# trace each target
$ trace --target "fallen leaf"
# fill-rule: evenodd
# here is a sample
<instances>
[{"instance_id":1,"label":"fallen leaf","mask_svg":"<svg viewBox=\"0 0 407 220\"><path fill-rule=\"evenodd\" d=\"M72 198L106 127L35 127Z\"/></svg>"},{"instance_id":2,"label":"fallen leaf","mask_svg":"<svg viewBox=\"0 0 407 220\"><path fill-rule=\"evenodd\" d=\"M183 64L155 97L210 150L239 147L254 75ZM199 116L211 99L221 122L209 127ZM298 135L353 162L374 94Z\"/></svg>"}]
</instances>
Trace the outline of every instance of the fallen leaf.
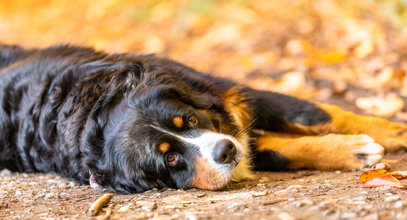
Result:
<instances>
[{"instance_id":1,"label":"fallen leaf","mask_svg":"<svg viewBox=\"0 0 407 220\"><path fill-rule=\"evenodd\" d=\"M287 198L279 198L275 199L267 200L261 202L262 205L269 205L276 204L281 202L286 201L289 199Z\"/></svg>"},{"instance_id":2,"label":"fallen leaf","mask_svg":"<svg viewBox=\"0 0 407 220\"><path fill-rule=\"evenodd\" d=\"M396 171L392 172L386 174L391 175L397 179L403 179L407 178L407 171Z\"/></svg>"},{"instance_id":3,"label":"fallen leaf","mask_svg":"<svg viewBox=\"0 0 407 220\"><path fill-rule=\"evenodd\" d=\"M365 172L361 174L358 180L358 182L363 183L365 183L379 176L383 175L387 173L387 170L381 169L375 169L377 170L372 170Z\"/></svg>"},{"instance_id":4,"label":"fallen leaf","mask_svg":"<svg viewBox=\"0 0 407 220\"><path fill-rule=\"evenodd\" d=\"M205 194L207 193L200 193L194 196L198 197L196 198L201 198L207 195Z\"/></svg>"},{"instance_id":5,"label":"fallen leaf","mask_svg":"<svg viewBox=\"0 0 407 220\"><path fill-rule=\"evenodd\" d=\"M367 182L362 186L365 187L371 188L378 187L390 186L393 187L402 188L403 186L399 180L398 180L394 177L390 175L381 175L383 176L379 176Z\"/></svg>"},{"instance_id":6,"label":"fallen leaf","mask_svg":"<svg viewBox=\"0 0 407 220\"><path fill-rule=\"evenodd\" d=\"M381 162L382 163L378 163L373 166L372 169L377 170L390 170L391 167L389 163Z\"/></svg>"},{"instance_id":7,"label":"fallen leaf","mask_svg":"<svg viewBox=\"0 0 407 220\"><path fill-rule=\"evenodd\" d=\"M254 197L258 197L267 195L269 192L267 191L262 191L260 192L256 191L252 193L253 198Z\"/></svg>"},{"instance_id":8,"label":"fallen leaf","mask_svg":"<svg viewBox=\"0 0 407 220\"><path fill-rule=\"evenodd\" d=\"M356 104L358 108L362 109L376 116L386 117L393 116L394 114L402 109L404 105L404 101L397 95L393 93L392 93L382 97L361 97L356 99L355 104Z\"/></svg>"},{"instance_id":9,"label":"fallen leaf","mask_svg":"<svg viewBox=\"0 0 407 220\"><path fill-rule=\"evenodd\" d=\"M110 193L105 193L107 194L102 195L99 199L94 202L88 210L90 216L96 216L101 209L113 198L114 194Z\"/></svg>"}]
</instances>

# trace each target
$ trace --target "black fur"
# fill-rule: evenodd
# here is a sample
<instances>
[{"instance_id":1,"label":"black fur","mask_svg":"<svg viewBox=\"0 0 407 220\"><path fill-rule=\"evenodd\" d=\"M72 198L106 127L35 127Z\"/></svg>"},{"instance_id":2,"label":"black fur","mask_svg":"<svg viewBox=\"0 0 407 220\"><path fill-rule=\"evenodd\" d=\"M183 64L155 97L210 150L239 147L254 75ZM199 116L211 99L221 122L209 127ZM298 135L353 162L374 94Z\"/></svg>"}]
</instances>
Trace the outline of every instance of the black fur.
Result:
<instances>
[{"instance_id":1,"label":"black fur","mask_svg":"<svg viewBox=\"0 0 407 220\"><path fill-rule=\"evenodd\" d=\"M212 129L222 124L222 131L231 135L236 129L229 115L225 112L222 93L236 85L233 81L203 74L176 62L151 55L139 56L128 54L118 54L110 55L87 48L68 46L57 46L39 50L27 50L14 46L0 45L0 167L22 172L52 172L75 180L86 185L91 173L99 184L111 191L121 193L141 192L156 187L187 188L194 170L193 157L197 152L192 148L157 131L150 124L194 137L194 131L185 127L179 128L170 123L173 115L187 115L198 110L210 111L211 117L195 113L200 120L199 128ZM241 92L247 99L248 105L252 107L255 120L254 128L274 130L284 123L298 123L306 125L312 125L329 121L329 116L312 104L290 97L274 93L245 88ZM163 156L156 151L157 140L169 142L182 155L181 162L175 167L168 167L163 160ZM277 167L285 162L270 152L269 156L275 159ZM264 169L260 163L259 168Z\"/></svg>"}]
</instances>

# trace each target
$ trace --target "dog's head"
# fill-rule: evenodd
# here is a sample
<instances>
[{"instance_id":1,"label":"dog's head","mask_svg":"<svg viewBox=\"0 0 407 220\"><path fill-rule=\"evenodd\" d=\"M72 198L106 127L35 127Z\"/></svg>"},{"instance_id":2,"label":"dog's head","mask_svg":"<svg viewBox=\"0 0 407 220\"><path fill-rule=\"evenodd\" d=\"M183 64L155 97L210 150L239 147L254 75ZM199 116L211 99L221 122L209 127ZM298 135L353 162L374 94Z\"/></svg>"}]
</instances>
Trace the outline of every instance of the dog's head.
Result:
<instances>
[{"instance_id":1,"label":"dog's head","mask_svg":"<svg viewBox=\"0 0 407 220\"><path fill-rule=\"evenodd\" d=\"M247 153L247 136L241 128L234 124L233 120L224 109L221 102L216 96L205 93L195 94L185 88L171 84L159 84L153 85L141 85L129 87L121 92L117 89L99 100L91 115L92 120L86 124L86 134L84 141L86 158L85 162L91 173L90 183L114 192L125 193L141 192L149 189L166 187L183 189L192 187L213 190L223 188L235 176L239 178L249 176Z\"/></svg>"}]
</instances>

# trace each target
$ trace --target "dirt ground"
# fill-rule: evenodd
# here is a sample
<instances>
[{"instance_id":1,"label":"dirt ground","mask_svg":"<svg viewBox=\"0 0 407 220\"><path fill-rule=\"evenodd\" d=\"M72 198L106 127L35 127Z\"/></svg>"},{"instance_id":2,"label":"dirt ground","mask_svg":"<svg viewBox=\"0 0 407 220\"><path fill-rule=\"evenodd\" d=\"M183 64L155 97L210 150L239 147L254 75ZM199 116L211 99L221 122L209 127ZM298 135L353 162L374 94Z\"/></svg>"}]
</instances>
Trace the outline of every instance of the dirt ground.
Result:
<instances>
[{"instance_id":1,"label":"dirt ground","mask_svg":"<svg viewBox=\"0 0 407 220\"><path fill-rule=\"evenodd\" d=\"M407 1L340 0L288 1L250 0L222 1L214 0L185 1L181 0L130 0L114 1L110 0L88 1L54 0L2 0L0 7L0 43L16 44L31 48L66 43L91 47L110 52L156 53L161 56L166 56L205 72L209 72L217 76L227 77L259 89L276 91L308 99L336 104L349 110L364 114L369 114L407 123ZM134 195L115 195L110 204L97 218L106 219L281 219L407 219L407 191L393 188L363 188L356 182L362 171L346 172L293 171L258 173L257 180L232 184L227 189L215 192L192 189L183 191L170 189L156 190ZM48 174L18 174L2 170L0 174L0 219L78 219L88 218L87 211L91 203L104 194L87 186L79 186L65 179ZM385 156L390 161L393 170L407 170L407 154Z\"/></svg>"},{"instance_id":2,"label":"dirt ground","mask_svg":"<svg viewBox=\"0 0 407 220\"><path fill-rule=\"evenodd\" d=\"M348 172L335 171L331 172L312 171L274 172L258 172L256 180L232 184L226 189L218 191L209 191L193 189L185 190L163 189L132 195L115 195L107 207L96 217L89 217L87 211L92 203L106 192L97 191L87 186L80 186L66 179L49 174L29 174L11 173L4 169L0 174L0 219L79 219L87 218L108 219L244 219L280 219L284 220L299 219L407 219L407 191L390 187L364 188L356 182L362 171ZM393 170L407 170L407 153L398 155L387 155L386 159L390 162Z\"/></svg>"}]
</instances>

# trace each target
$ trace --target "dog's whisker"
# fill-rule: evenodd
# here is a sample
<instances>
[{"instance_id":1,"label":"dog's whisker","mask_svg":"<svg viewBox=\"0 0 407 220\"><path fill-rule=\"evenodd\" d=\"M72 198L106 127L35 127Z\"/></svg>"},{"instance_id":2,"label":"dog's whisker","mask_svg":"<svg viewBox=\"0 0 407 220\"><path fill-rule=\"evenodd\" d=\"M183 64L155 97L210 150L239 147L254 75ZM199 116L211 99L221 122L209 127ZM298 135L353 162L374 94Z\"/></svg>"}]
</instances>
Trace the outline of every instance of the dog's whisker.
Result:
<instances>
[{"instance_id":1,"label":"dog's whisker","mask_svg":"<svg viewBox=\"0 0 407 220\"><path fill-rule=\"evenodd\" d=\"M251 129L251 125L257 120L256 118L254 119L245 127L234 137L239 138L240 136L241 135L247 131Z\"/></svg>"}]
</instances>

